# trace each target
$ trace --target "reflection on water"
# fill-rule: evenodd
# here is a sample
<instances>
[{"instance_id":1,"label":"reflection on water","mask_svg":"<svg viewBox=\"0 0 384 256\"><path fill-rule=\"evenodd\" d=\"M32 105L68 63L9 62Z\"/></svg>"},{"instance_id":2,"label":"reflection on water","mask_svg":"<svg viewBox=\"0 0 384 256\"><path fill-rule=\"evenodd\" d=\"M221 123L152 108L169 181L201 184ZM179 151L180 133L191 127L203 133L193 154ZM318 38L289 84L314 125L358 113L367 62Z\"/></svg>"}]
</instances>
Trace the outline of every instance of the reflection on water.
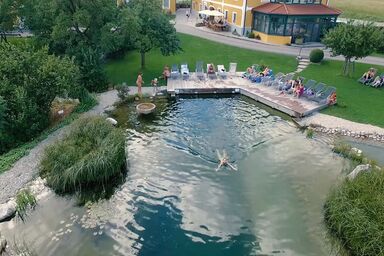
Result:
<instances>
[{"instance_id":1,"label":"reflection on water","mask_svg":"<svg viewBox=\"0 0 384 256\"><path fill-rule=\"evenodd\" d=\"M85 207L75 207L73 201L52 195L43 201L25 224L12 222L0 225L2 232L9 236L16 233L27 241L34 241L33 245L41 255L257 255L330 255L323 237L321 211L324 198L346 163L331 152L326 143L309 140L292 125L272 112L263 110L253 103L240 97L219 99L209 98L179 99L173 102L158 102L157 112L150 118L137 117L132 106L126 106L118 110L116 115L120 123L127 128L128 173L125 182L110 199ZM236 172L224 168L217 172L217 149L226 151L240 171Z\"/></svg>"}]
</instances>

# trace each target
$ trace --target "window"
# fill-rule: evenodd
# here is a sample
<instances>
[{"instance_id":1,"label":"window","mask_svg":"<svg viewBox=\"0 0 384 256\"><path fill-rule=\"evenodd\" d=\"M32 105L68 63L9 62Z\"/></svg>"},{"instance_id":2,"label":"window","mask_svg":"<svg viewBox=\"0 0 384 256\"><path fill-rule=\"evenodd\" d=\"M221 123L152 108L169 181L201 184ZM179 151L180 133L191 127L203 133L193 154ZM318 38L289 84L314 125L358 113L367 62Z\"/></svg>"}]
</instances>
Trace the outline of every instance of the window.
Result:
<instances>
[{"instance_id":1,"label":"window","mask_svg":"<svg viewBox=\"0 0 384 256\"><path fill-rule=\"evenodd\" d=\"M232 23L235 24L236 22L237 14L238 13L234 12L232 14Z\"/></svg>"},{"instance_id":2,"label":"window","mask_svg":"<svg viewBox=\"0 0 384 256\"><path fill-rule=\"evenodd\" d=\"M169 9L170 7L170 0L163 0L163 8L165 9Z\"/></svg>"},{"instance_id":3,"label":"window","mask_svg":"<svg viewBox=\"0 0 384 256\"><path fill-rule=\"evenodd\" d=\"M225 20L228 20L228 10L225 10L224 12L224 16Z\"/></svg>"}]
</instances>

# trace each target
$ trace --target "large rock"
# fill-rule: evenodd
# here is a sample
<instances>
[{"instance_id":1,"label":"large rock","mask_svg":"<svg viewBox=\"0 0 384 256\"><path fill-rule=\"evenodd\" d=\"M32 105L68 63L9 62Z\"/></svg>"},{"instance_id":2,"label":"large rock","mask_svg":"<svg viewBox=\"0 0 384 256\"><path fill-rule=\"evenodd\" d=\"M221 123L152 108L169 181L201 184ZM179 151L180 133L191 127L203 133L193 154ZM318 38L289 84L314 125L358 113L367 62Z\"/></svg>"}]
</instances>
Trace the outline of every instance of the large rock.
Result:
<instances>
[{"instance_id":1,"label":"large rock","mask_svg":"<svg viewBox=\"0 0 384 256\"><path fill-rule=\"evenodd\" d=\"M0 205L0 222L4 221L10 218L15 215L16 211L17 204L16 203L14 200L11 200L6 203Z\"/></svg>"},{"instance_id":2,"label":"large rock","mask_svg":"<svg viewBox=\"0 0 384 256\"><path fill-rule=\"evenodd\" d=\"M118 122L114 119L110 117L109 117L105 119L107 120L107 121L111 123L111 124L115 126L115 124L116 126Z\"/></svg>"},{"instance_id":3,"label":"large rock","mask_svg":"<svg viewBox=\"0 0 384 256\"><path fill-rule=\"evenodd\" d=\"M371 166L370 164L365 164L367 165L360 165L355 168L352 172L347 175L347 178L353 180L360 172L368 170L372 167Z\"/></svg>"},{"instance_id":4,"label":"large rock","mask_svg":"<svg viewBox=\"0 0 384 256\"><path fill-rule=\"evenodd\" d=\"M6 241L5 237L1 236L0 239L0 255L2 255L2 253L6 251L7 245L7 239Z\"/></svg>"}]
</instances>

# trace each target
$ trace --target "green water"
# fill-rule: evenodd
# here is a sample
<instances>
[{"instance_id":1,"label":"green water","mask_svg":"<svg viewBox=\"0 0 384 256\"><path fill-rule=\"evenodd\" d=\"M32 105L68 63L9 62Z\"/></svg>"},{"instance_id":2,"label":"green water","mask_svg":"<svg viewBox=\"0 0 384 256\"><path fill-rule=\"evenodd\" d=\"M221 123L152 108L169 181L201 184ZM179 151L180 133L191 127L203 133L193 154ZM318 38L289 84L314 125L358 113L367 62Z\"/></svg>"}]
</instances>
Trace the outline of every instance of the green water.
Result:
<instances>
[{"instance_id":1,"label":"green water","mask_svg":"<svg viewBox=\"0 0 384 256\"><path fill-rule=\"evenodd\" d=\"M207 255L331 255L322 223L322 206L329 188L336 182L347 162L332 153L325 141L309 140L288 121L242 97L227 98L196 98L180 99L170 102L157 102L157 113L148 117L140 117L135 114L133 105L120 107L116 113L119 123L127 129L128 172L126 180L109 200L104 200L86 207L77 207L71 198L63 198L49 193L41 200L37 208L24 223L17 220L0 224L1 232L8 237L22 239L41 255ZM216 172L217 160L216 149L227 151L231 161L238 168L237 172L224 168Z\"/></svg>"}]
</instances>

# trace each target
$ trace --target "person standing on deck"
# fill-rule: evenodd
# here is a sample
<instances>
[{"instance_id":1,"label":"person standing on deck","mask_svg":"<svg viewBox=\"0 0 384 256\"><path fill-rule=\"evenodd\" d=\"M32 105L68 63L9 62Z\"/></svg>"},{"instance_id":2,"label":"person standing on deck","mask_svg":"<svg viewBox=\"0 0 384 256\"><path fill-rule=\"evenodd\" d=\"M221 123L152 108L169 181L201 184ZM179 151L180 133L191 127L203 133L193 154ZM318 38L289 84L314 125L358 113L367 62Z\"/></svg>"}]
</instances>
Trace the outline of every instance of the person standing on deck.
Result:
<instances>
[{"instance_id":1,"label":"person standing on deck","mask_svg":"<svg viewBox=\"0 0 384 256\"><path fill-rule=\"evenodd\" d=\"M141 97L142 93L142 86L144 82L142 76L143 75L142 72L139 72L136 82L136 84L138 88L138 93Z\"/></svg>"}]
</instances>

